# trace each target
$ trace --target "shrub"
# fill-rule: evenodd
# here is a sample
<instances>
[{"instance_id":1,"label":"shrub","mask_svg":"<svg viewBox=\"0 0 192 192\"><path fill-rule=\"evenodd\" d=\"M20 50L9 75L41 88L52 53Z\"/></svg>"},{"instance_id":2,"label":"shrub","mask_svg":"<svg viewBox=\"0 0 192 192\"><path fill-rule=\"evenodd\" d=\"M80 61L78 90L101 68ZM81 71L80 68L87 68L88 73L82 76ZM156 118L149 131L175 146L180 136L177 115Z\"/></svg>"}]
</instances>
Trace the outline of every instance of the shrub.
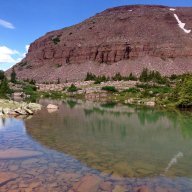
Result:
<instances>
[{"instance_id":1,"label":"shrub","mask_svg":"<svg viewBox=\"0 0 192 192\"><path fill-rule=\"evenodd\" d=\"M173 73L170 77L169 76L170 80L176 80L178 76L174 74Z\"/></svg>"},{"instance_id":2,"label":"shrub","mask_svg":"<svg viewBox=\"0 0 192 192\"><path fill-rule=\"evenodd\" d=\"M150 71L146 68L144 68L139 78L140 81L143 82L147 82L152 81L160 84L164 84L168 83L167 78L162 76L161 75L158 71Z\"/></svg>"},{"instance_id":3,"label":"shrub","mask_svg":"<svg viewBox=\"0 0 192 192\"><path fill-rule=\"evenodd\" d=\"M102 87L102 91L103 90L111 92L117 92L117 89L113 86L106 86Z\"/></svg>"},{"instance_id":4,"label":"shrub","mask_svg":"<svg viewBox=\"0 0 192 192\"><path fill-rule=\"evenodd\" d=\"M57 84L58 84L62 83L60 82L60 78L57 79Z\"/></svg>"},{"instance_id":5,"label":"shrub","mask_svg":"<svg viewBox=\"0 0 192 192\"><path fill-rule=\"evenodd\" d=\"M100 84L101 82L105 82L110 80L110 78L103 75L101 76L96 77L96 79L94 83L95 84Z\"/></svg>"},{"instance_id":6,"label":"shrub","mask_svg":"<svg viewBox=\"0 0 192 192\"><path fill-rule=\"evenodd\" d=\"M62 64L56 64L57 69L58 68L62 67Z\"/></svg>"},{"instance_id":7,"label":"shrub","mask_svg":"<svg viewBox=\"0 0 192 192\"><path fill-rule=\"evenodd\" d=\"M139 78L140 81L143 82L147 82L149 79L148 75L149 77L149 72L147 68L144 68Z\"/></svg>"},{"instance_id":8,"label":"shrub","mask_svg":"<svg viewBox=\"0 0 192 192\"><path fill-rule=\"evenodd\" d=\"M120 73L116 73L114 77L112 77L112 80L116 81L120 81L124 79L123 75L122 77Z\"/></svg>"},{"instance_id":9,"label":"shrub","mask_svg":"<svg viewBox=\"0 0 192 192\"><path fill-rule=\"evenodd\" d=\"M36 81L32 79L30 81L29 79L29 84L34 85L36 84Z\"/></svg>"},{"instance_id":10,"label":"shrub","mask_svg":"<svg viewBox=\"0 0 192 192\"><path fill-rule=\"evenodd\" d=\"M192 107L192 75L189 75L185 77L186 78L179 82L178 82L175 88L174 89L170 99L176 102L177 102L177 106L180 107Z\"/></svg>"},{"instance_id":11,"label":"shrub","mask_svg":"<svg viewBox=\"0 0 192 192\"><path fill-rule=\"evenodd\" d=\"M91 80L95 81L96 79L96 75L93 74L88 72L86 76L85 81L93 81Z\"/></svg>"},{"instance_id":12,"label":"shrub","mask_svg":"<svg viewBox=\"0 0 192 192\"><path fill-rule=\"evenodd\" d=\"M60 40L59 36L55 36L57 37L53 37L52 40L55 45L59 43L60 41Z\"/></svg>"},{"instance_id":13,"label":"shrub","mask_svg":"<svg viewBox=\"0 0 192 192\"><path fill-rule=\"evenodd\" d=\"M9 89L8 81L6 77L3 77L5 78L1 81L0 88L0 97L3 98L7 98L7 94L11 94L12 92L10 88Z\"/></svg>"},{"instance_id":14,"label":"shrub","mask_svg":"<svg viewBox=\"0 0 192 192\"><path fill-rule=\"evenodd\" d=\"M123 92L132 93L137 93L141 91L137 88L133 87L125 90L123 90Z\"/></svg>"},{"instance_id":15,"label":"shrub","mask_svg":"<svg viewBox=\"0 0 192 192\"><path fill-rule=\"evenodd\" d=\"M70 84L72 85L66 90L69 92L74 92L78 91L78 89L74 84Z\"/></svg>"},{"instance_id":16,"label":"shrub","mask_svg":"<svg viewBox=\"0 0 192 192\"><path fill-rule=\"evenodd\" d=\"M28 95L30 95L34 93L34 91L35 93L37 89L35 85L29 84L27 86L26 84L23 88L23 92Z\"/></svg>"},{"instance_id":17,"label":"shrub","mask_svg":"<svg viewBox=\"0 0 192 192\"><path fill-rule=\"evenodd\" d=\"M94 84L100 84L101 82L105 82L110 80L110 78L105 76L106 75L97 76L93 74L88 72L86 76L85 81L95 81Z\"/></svg>"},{"instance_id":18,"label":"shrub","mask_svg":"<svg viewBox=\"0 0 192 192\"><path fill-rule=\"evenodd\" d=\"M126 81L133 80L133 81L137 80L137 77L132 74L134 73L130 73L129 76L125 77L127 76L123 76L119 73L116 73L114 77L112 77L112 80L117 81L125 80Z\"/></svg>"},{"instance_id":19,"label":"shrub","mask_svg":"<svg viewBox=\"0 0 192 192\"><path fill-rule=\"evenodd\" d=\"M4 71L0 70L0 80L3 80L5 77Z\"/></svg>"},{"instance_id":20,"label":"shrub","mask_svg":"<svg viewBox=\"0 0 192 192\"><path fill-rule=\"evenodd\" d=\"M12 83L16 83L16 73L14 69L14 66L12 69L11 77L11 81Z\"/></svg>"},{"instance_id":21,"label":"shrub","mask_svg":"<svg viewBox=\"0 0 192 192\"><path fill-rule=\"evenodd\" d=\"M146 83L140 83L138 84L137 82L136 87L144 89L157 88L158 86L157 85L153 85Z\"/></svg>"},{"instance_id":22,"label":"shrub","mask_svg":"<svg viewBox=\"0 0 192 192\"><path fill-rule=\"evenodd\" d=\"M132 74L134 73L130 73L129 78L128 76L128 80L136 81L137 79L137 77Z\"/></svg>"}]
</instances>

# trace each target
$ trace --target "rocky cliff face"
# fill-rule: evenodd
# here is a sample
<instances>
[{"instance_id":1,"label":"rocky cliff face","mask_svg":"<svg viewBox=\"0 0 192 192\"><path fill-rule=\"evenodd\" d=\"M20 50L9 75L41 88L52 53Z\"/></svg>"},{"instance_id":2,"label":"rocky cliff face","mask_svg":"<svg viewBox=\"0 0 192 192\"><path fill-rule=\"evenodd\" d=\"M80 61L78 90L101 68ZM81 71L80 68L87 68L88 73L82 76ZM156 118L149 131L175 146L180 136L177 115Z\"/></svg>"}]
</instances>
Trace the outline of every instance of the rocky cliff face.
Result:
<instances>
[{"instance_id":1,"label":"rocky cliff face","mask_svg":"<svg viewBox=\"0 0 192 192\"><path fill-rule=\"evenodd\" d=\"M71 27L51 32L40 38L30 45L29 51L25 58L19 63L15 67L19 78L31 78L40 82L49 81L56 81L59 77L62 81L71 80L84 79L87 72L91 72L97 74L113 75L118 72L127 75L131 72L139 74L144 67L154 70L157 70L166 75L182 73L192 71L192 32L189 30L192 29L192 8L173 8L162 6L146 6L139 5L135 6L126 6L109 9L90 18L81 23Z\"/></svg>"}]
</instances>

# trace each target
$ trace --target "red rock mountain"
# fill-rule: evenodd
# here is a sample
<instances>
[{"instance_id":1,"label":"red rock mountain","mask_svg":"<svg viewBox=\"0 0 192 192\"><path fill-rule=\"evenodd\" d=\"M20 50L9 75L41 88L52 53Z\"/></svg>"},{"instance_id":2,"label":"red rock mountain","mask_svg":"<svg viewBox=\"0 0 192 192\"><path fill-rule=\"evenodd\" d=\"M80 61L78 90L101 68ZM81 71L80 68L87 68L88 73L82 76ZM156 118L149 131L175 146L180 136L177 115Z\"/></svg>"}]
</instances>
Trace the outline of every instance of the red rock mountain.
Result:
<instances>
[{"instance_id":1,"label":"red rock mountain","mask_svg":"<svg viewBox=\"0 0 192 192\"><path fill-rule=\"evenodd\" d=\"M34 79L40 82L56 81L59 77L61 81L70 80L76 80L83 79L86 75L88 71L98 75L104 74L109 76L119 72L123 75L128 75L131 71L137 75L146 67L152 70L157 70L163 74L168 75L175 73L178 74L192 71L192 8L182 7L171 8L164 6L135 5L131 6L125 6L108 9L101 13L97 14L81 23L70 27L50 32L38 39L30 45L29 51L25 58L20 63L16 64L15 69L19 78L27 78Z\"/></svg>"}]
</instances>

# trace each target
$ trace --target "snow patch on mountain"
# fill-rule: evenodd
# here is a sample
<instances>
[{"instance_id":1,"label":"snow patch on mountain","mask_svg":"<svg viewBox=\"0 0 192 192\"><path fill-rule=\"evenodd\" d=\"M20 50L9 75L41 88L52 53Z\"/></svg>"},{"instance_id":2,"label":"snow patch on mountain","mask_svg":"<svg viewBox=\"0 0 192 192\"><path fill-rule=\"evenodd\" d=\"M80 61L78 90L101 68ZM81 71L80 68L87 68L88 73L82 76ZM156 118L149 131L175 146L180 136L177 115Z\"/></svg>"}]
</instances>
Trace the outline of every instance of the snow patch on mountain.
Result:
<instances>
[{"instance_id":1,"label":"snow patch on mountain","mask_svg":"<svg viewBox=\"0 0 192 192\"><path fill-rule=\"evenodd\" d=\"M172 8L168 9L171 11L175 11L177 9Z\"/></svg>"},{"instance_id":2,"label":"snow patch on mountain","mask_svg":"<svg viewBox=\"0 0 192 192\"><path fill-rule=\"evenodd\" d=\"M180 28L186 33L188 34L191 33L191 30L189 30L185 29L185 25L187 25L181 21L177 15L178 14L174 14L174 16L176 19Z\"/></svg>"}]
</instances>

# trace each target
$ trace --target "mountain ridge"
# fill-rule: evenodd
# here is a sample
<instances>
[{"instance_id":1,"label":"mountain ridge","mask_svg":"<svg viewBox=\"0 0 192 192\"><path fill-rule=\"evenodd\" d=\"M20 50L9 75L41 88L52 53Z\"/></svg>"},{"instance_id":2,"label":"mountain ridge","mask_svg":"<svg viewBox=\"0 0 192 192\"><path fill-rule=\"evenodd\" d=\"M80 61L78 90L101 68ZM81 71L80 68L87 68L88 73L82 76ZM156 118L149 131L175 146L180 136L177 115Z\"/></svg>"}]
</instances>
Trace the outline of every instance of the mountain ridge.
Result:
<instances>
[{"instance_id":1,"label":"mountain ridge","mask_svg":"<svg viewBox=\"0 0 192 192\"><path fill-rule=\"evenodd\" d=\"M33 79L39 82L57 81L58 77L62 81L70 81L81 80L85 78L88 71L97 75L104 75L111 76L118 72L125 76L132 72L137 75L145 68L158 71L165 75L180 74L192 71L192 34L190 30L192 29L192 7L171 7L160 5L129 5L127 6L121 6L107 9L91 17L80 23L70 27L49 32L32 43L26 56L22 61L14 66L19 78L26 79Z\"/></svg>"}]
</instances>

